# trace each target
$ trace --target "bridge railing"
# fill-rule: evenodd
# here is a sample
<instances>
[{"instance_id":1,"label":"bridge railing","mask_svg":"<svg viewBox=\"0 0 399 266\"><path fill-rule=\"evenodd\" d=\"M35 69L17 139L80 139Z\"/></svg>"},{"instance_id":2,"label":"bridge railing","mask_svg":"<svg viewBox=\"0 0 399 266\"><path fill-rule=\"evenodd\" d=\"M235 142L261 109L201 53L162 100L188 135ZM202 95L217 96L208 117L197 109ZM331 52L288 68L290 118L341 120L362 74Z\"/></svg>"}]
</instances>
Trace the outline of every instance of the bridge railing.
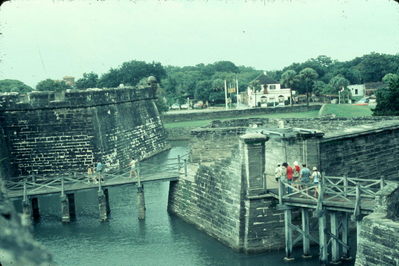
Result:
<instances>
[{"instance_id":1,"label":"bridge railing","mask_svg":"<svg viewBox=\"0 0 399 266\"><path fill-rule=\"evenodd\" d=\"M43 189L52 190L63 190L65 185L76 184L86 184L95 183L100 187L118 179L130 179L131 173L132 170L136 172L135 178L140 182L144 181L153 175L160 173L166 177L173 176L179 176L185 168L187 160L182 157L181 155L176 158L172 158L166 159L166 163L156 163L145 161L138 163L135 168L128 167L107 171L100 173L92 172L94 173L79 172L67 173L55 175L33 175L10 178L5 181L5 185L8 191L18 191L23 190L25 195L26 193L33 194Z\"/></svg>"},{"instance_id":2,"label":"bridge railing","mask_svg":"<svg viewBox=\"0 0 399 266\"><path fill-rule=\"evenodd\" d=\"M386 185L386 180L382 177L379 179L371 179L353 178L344 176L342 177L322 176L321 181L318 185L300 182L289 182L286 180L279 180L279 195L280 205L284 200L288 200L296 198L301 198L310 200L314 202L320 201L320 192L323 199L331 201L335 200L339 201L352 202L357 201L359 197L367 199L375 199L376 193Z\"/></svg>"}]
</instances>

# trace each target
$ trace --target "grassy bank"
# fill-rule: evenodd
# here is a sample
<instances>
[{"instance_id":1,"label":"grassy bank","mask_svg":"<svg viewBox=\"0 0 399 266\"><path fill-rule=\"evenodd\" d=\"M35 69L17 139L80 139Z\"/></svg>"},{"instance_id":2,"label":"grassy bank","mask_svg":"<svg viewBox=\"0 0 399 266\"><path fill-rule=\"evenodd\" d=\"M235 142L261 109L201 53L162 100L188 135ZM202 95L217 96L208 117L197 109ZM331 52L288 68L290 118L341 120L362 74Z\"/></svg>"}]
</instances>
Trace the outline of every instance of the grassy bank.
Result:
<instances>
[{"instance_id":1,"label":"grassy bank","mask_svg":"<svg viewBox=\"0 0 399 266\"><path fill-rule=\"evenodd\" d=\"M372 112L368 106L360 106L345 104L338 105L334 104L327 104L323 110L322 115L330 114L334 114L338 117L350 117L371 116ZM242 119L249 118L314 118L319 116L319 111L306 111L308 112L285 113L269 114L261 115L257 115L238 117L234 117L219 119L222 120ZM196 120L194 121L187 121L181 122L165 123L165 128L193 128L208 125L212 120Z\"/></svg>"}]
</instances>

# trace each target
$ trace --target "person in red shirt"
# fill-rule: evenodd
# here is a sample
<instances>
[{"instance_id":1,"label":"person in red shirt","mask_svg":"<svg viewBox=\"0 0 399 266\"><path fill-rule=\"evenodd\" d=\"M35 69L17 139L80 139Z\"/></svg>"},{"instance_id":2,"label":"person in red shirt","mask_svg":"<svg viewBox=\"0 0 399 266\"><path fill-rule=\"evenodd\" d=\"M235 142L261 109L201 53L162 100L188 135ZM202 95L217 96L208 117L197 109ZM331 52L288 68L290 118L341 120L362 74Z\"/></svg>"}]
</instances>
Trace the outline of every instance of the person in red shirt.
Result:
<instances>
[{"instance_id":1,"label":"person in red shirt","mask_svg":"<svg viewBox=\"0 0 399 266\"><path fill-rule=\"evenodd\" d=\"M283 165L286 169L286 177L289 184L291 184L293 180L293 172L294 172L292 167L290 166L285 162L284 164L283 162ZM288 193L291 193L291 189L292 188L288 187Z\"/></svg>"}]
</instances>

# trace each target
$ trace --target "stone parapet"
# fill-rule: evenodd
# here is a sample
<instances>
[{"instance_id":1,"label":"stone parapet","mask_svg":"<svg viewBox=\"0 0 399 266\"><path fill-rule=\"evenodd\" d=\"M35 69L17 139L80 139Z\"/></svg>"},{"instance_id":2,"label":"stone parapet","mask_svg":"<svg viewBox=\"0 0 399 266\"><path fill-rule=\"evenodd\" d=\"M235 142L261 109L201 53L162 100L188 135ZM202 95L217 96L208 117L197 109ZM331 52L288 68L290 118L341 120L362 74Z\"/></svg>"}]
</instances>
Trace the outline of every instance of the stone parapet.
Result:
<instances>
[{"instance_id":1,"label":"stone parapet","mask_svg":"<svg viewBox=\"0 0 399 266\"><path fill-rule=\"evenodd\" d=\"M359 266L368 265L366 266L395 265L399 265L399 215L398 211L399 203L399 185L396 183L389 183L383 190L378 193L376 209L373 213L363 218L360 228L355 265Z\"/></svg>"},{"instance_id":2,"label":"stone parapet","mask_svg":"<svg viewBox=\"0 0 399 266\"><path fill-rule=\"evenodd\" d=\"M68 108L83 108L116 104L155 98L155 91L151 88L139 89L132 87L126 87L122 88L93 89L79 90L70 90L61 92L39 91L34 91L26 94L10 93L4 93L0 94L0 111L19 111L53 109Z\"/></svg>"}]
</instances>

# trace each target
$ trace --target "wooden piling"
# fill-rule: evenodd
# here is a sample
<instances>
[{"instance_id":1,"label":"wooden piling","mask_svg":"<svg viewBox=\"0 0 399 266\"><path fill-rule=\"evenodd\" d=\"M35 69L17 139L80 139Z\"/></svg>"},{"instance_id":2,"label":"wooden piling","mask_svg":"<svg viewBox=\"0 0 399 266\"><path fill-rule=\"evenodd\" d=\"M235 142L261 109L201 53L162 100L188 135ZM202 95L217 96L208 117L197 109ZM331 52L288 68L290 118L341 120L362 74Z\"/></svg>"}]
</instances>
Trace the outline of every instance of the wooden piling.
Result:
<instances>
[{"instance_id":1,"label":"wooden piling","mask_svg":"<svg viewBox=\"0 0 399 266\"><path fill-rule=\"evenodd\" d=\"M309 233L310 235L309 228L309 210L305 208L302 208L301 210L302 222L302 227L303 235L302 233L303 247L303 253L302 257L305 258L310 258L312 257L310 253L310 244Z\"/></svg>"},{"instance_id":2,"label":"wooden piling","mask_svg":"<svg viewBox=\"0 0 399 266\"><path fill-rule=\"evenodd\" d=\"M348 246L349 246L349 240L348 242L349 234L349 214L345 212L344 214L343 212L342 223L342 234L341 236L342 242ZM351 259L350 254L350 249L344 246L342 246L342 255L341 259L345 260L349 260Z\"/></svg>"},{"instance_id":3,"label":"wooden piling","mask_svg":"<svg viewBox=\"0 0 399 266\"><path fill-rule=\"evenodd\" d=\"M285 211L284 209L285 227L285 247L286 255L283 260L290 261L295 259L292 256L293 243L292 238L292 229L291 225L292 221L292 213L291 209L286 209Z\"/></svg>"},{"instance_id":4,"label":"wooden piling","mask_svg":"<svg viewBox=\"0 0 399 266\"><path fill-rule=\"evenodd\" d=\"M321 265L327 265L328 261L328 254L327 250L328 246L327 244L326 227L326 219L325 210L322 210L318 219L319 225L319 261Z\"/></svg>"},{"instance_id":5,"label":"wooden piling","mask_svg":"<svg viewBox=\"0 0 399 266\"><path fill-rule=\"evenodd\" d=\"M340 247L338 242L339 234L339 225L338 216L336 212L330 212L330 231L331 235L336 236L331 238L331 246L332 264L336 264L340 263Z\"/></svg>"}]
</instances>

